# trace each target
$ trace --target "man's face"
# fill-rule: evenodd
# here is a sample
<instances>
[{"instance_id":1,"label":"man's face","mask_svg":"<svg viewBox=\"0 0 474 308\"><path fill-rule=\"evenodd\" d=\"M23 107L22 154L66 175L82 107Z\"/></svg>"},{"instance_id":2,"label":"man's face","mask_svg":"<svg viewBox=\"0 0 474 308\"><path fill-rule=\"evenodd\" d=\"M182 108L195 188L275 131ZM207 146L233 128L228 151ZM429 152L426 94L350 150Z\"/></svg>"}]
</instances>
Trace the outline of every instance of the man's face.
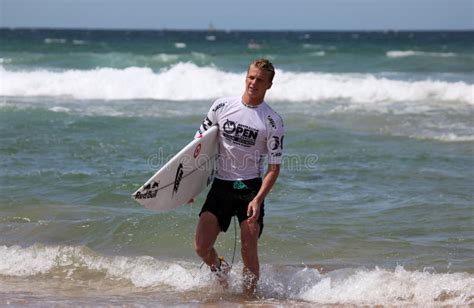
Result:
<instances>
[{"instance_id":1,"label":"man's face","mask_svg":"<svg viewBox=\"0 0 474 308\"><path fill-rule=\"evenodd\" d=\"M264 71L266 70L261 70L253 65L251 65L247 73L245 82L246 86L245 90L247 95L252 98L263 98L266 92L272 85L270 78L270 72Z\"/></svg>"}]
</instances>

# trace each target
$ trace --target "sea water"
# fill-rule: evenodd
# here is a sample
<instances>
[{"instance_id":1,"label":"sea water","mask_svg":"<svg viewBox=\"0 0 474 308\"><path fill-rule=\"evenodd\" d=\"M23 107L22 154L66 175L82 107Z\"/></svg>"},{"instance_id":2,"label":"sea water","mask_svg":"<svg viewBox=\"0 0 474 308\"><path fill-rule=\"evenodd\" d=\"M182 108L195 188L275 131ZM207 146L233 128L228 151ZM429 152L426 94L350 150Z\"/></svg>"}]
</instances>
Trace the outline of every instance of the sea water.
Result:
<instances>
[{"instance_id":1,"label":"sea water","mask_svg":"<svg viewBox=\"0 0 474 308\"><path fill-rule=\"evenodd\" d=\"M193 306L221 304L294 305L474 305L474 209L473 205L474 147L473 108L474 32L273 32L0 30L0 305L180 305ZM217 251L229 261L234 257L234 240L238 244L228 290L223 290L193 252L194 230L205 192L193 204L165 213L146 210L133 201L130 195L173 155L192 138L213 101L221 96L242 94L247 63L264 56L278 67L273 86L267 93L267 102L284 118L286 132L281 176L266 200L265 228L259 243L261 276L255 300L242 297L240 242L233 225L216 243Z\"/></svg>"}]
</instances>

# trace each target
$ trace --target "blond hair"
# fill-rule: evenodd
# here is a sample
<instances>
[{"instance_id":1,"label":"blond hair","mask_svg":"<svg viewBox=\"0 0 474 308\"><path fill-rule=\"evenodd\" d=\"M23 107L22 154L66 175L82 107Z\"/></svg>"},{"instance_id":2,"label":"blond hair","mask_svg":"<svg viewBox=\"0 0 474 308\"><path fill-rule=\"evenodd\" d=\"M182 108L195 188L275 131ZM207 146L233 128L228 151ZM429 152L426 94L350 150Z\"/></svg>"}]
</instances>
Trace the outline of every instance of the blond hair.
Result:
<instances>
[{"instance_id":1,"label":"blond hair","mask_svg":"<svg viewBox=\"0 0 474 308\"><path fill-rule=\"evenodd\" d=\"M270 75L270 81L272 81L274 77L275 73L275 70L273 65L268 59L262 58L254 61L250 64L248 70L252 65L254 66L261 70L263 70L269 73Z\"/></svg>"}]
</instances>

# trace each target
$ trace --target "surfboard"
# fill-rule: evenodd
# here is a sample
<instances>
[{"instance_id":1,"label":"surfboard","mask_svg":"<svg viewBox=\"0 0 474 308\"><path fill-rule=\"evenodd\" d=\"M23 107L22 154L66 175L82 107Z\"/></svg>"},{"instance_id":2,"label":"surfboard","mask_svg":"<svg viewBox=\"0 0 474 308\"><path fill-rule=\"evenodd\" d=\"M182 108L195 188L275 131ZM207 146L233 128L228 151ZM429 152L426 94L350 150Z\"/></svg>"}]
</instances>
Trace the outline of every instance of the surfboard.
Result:
<instances>
[{"instance_id":1,"label":"surfboard","mask_svg":"<svg viewBox=\"0 0 474 308\"><path fill-rule=\"evenodd\" d=\"M188 144L172 158L135 192L132 195L133 199L146 208L162 211L171 210L186 203L191 199L194 198L208 186L212 183L215 173L218 148L217 142L218 126L213 126Z\"/></svg>"}]
</instances>

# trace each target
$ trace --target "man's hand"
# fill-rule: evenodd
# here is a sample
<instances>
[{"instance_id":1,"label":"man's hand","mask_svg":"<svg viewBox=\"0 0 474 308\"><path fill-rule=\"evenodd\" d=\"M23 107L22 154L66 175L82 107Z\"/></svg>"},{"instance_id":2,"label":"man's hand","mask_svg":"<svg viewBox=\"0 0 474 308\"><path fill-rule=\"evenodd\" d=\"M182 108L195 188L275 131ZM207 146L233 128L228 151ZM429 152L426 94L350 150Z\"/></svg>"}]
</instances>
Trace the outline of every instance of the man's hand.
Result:
<instances>
[{"instance_id":1,"label":"man's hand","mask_svg":"<svg viewBox=\"0 0 474 308\"><path fill-rule=\"evenodd\" d=\"M260 201L256 198L254 198L248 205L247 212L247 216L250 217L246 220L251 223L255 223L259 217L260 213L260 209L261 201Z\"/></svg>"},{"instance_id":2,"label":"man's hand","mask_svg":"<svg viewBox=\"0 0 474 308\"><path fill-rule=\"evenodd\" d=\"M263 201L270 190L274 184L279 174L280 170L280 164L269 164L268 167L267 172L263 180L262 185L259 190L256 196L248 205L247 211L248 221L252 223L257 221L259 217L260 213L260 207Z\"/></svg>"}]
</instances>

